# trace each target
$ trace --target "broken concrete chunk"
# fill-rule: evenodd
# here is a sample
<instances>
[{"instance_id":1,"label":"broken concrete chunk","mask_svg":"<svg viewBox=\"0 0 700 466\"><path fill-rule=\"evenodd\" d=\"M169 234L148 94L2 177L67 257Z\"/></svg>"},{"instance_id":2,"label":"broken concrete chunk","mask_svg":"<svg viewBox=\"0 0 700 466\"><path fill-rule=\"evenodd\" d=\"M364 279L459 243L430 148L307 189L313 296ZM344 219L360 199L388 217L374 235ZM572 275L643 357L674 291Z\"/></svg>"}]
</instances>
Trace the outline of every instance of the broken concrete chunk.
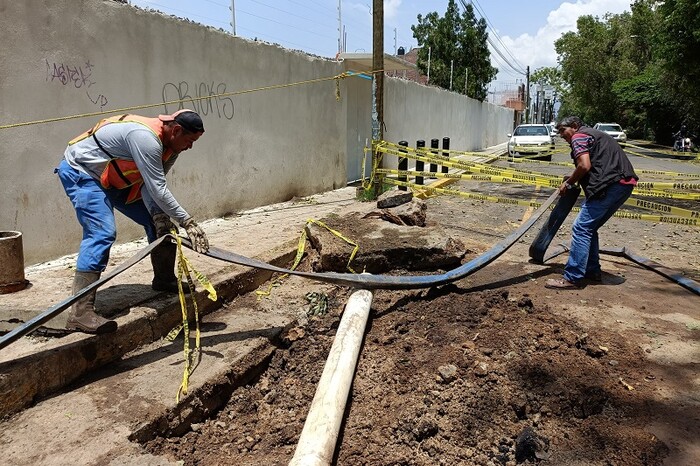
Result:
<instances>
[{"instance_id":1,"label":"broken concrete chunk","mask_svg":"<svg viewBox=\"0 0 700 466\"><path fill-rule=\"evenodd\" d=\"M424 227L426 223L426 218L427 204L422 199L414 199L409 202L391 209L390 212L399 217L405 225Z\"/></svg>"},{"instance_id":2,"label":"broken concrete chunk","mask_svg":"<svg viewBox=\"0 0 700 466\"><path fill-rule=\"evenodd\" d=\"M410 202L413 198L413 194L412 192L396 190L387 191L379 196L377 202L377 207L381 209L389 208L394 207Z\"/></svg>"}]
</instances>

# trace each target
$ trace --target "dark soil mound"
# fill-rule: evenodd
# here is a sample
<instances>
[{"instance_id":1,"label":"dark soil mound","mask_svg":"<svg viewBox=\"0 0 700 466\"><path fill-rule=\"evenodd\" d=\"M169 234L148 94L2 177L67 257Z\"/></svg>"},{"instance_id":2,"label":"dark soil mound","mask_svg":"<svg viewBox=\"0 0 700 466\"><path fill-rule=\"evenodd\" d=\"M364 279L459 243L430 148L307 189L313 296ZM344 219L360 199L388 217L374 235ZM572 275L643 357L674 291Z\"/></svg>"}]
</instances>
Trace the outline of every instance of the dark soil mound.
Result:
<instances>
[{"instance_id":1,"label":"dark soil mound","mask_svg":"<svg viewBox=\"0 0 700 466\"><path fill-rule=\"evenodd\" d=\"M510 297L507 291L466 293L455 287L447 287L437 292L376 292L369 330L365 339L336 456L338 465L487 465L491 464L616 465L661 465L667 446L642 428L650 421L646 398L625 382L645 377L641 349L625 345L615 334L602 331L589 335L571 321L555 316L526 296ZM193 431L180 438L158 439L147 445L151 451L170 455L188 465L286 465L291 458L338 323L337 315L313 319L305 330L293 332L297 339L276 353L267 371L255 384L238 390L217 418L195 426ZM347 297L344 293L329 300L338 309Z\"/></svg>"}]
</instances>

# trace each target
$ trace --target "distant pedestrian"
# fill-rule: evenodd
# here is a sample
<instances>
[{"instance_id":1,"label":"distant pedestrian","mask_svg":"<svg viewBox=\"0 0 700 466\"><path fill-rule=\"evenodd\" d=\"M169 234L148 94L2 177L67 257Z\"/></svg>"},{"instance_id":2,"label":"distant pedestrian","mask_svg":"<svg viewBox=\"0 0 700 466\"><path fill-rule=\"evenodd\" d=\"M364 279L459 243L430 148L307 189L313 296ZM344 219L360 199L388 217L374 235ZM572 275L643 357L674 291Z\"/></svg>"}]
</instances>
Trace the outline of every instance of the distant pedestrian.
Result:
<instances>
[{"instance_id":1,"label":"distant pedestrian","mask_svg":"<svg viewBox=\"0 0 700 466\"><path fill-rule=\"evenodd\" d=\"M574 172L558 187L561 196L577 182L581 185L586 197L573 224L571 246L563 277L559 279L548 279L545 285L548 288L563 289L576 289L580 287L584 278L601 282L602 274L599 258L599 244L598 231L605 223L630 196L638 179L628 158L618 143L607 133L585 126L581 119L575 116L563 118L556 126L558 133L571 145L571 156L575 165Z\"/></svg>"},{"instance_id":2,"label":"distant pedestrian","mask_svg":"<svg viewBox=\"0 0 700 466\"><path fill-rule=\"evenodd\" d=\"M171 218L184 228L197 251L206 252L209 246L205 233L180 205L167 187L166 176L181 152L188 150L204 132L203 122L198 114L190 110L182 110L172 114L151 118L135 115L123 115L104 119L91 129L69 142L63 159L55 170L74 208L83 232L73 285L74 294L98 280L107 265L111 248L116 239L115 209L144 227L149 243L166 234L174 227ZM117 330L117 323L95 314L95 290L90 294L75 303L69 312L66 328L91 333L107 333ZM152 288L159 291L178 292L178 284L174 272L176 246L170 242L165 242L150 253L154 276Z\"/></svg>"}]
</instances>

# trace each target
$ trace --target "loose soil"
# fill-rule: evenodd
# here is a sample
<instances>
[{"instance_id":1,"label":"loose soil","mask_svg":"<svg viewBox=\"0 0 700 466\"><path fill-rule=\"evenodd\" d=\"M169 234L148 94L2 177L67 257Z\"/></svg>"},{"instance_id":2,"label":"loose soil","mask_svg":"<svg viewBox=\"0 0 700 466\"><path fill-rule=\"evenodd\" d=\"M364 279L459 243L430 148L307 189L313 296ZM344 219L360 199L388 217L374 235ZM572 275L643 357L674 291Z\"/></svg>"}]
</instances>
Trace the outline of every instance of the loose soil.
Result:
<instances>
[{"instance_id":1,"label":"loose soil","mask_svg":"<svg viewBox=\"0 0 700 466\"><path fill-rule=\"evenodd\" d=\"M603 256L604 283L591 283L579 291L554 291L543 288L544 280L560 275L565 255L544 266L526 263L527 247L536 234L536 228L497 262L457 283L437 289L395 292L377 290L334 461L340 465L498 465L502 464L619 465L693 464L700 454L696 443L700 430L700 400L697 395L700 329L698 297L661 277L622 258ZM197 425L183 437L159 438L146 445L148 451L193 465L282 465L290 462L350 289L328 289L328 314L312 317L288 333L265 373L253 383L237 390L217 416ZM466 260L487 249L523 220L523 208L442 197L429 200L428 216L473 251ZM697 229L612 219L601 233L601 246L626 246L697 279ZM283 299L298 302L304 295L303 284L277 288ZM554 243L568 239L570 219ZM255 307L255 298L248 296L243 305ZM517 187L508 187L510 197L519 195Z\"/></svg>"}]
</instances>

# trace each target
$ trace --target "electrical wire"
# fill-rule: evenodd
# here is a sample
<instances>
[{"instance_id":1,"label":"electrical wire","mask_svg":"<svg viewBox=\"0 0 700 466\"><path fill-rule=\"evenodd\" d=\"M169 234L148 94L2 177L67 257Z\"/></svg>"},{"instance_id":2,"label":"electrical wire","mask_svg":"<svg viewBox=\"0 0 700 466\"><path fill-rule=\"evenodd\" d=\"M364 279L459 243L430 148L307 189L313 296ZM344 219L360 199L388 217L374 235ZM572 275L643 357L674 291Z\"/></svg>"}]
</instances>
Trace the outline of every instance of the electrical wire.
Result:
<instances>
[{"instance_id":1,"label":"electrical wire","mask_svg":"<svg viewBox=\"0 0 700 466\"><path fill-rule=\"evenodd\" d=\"M501 50L491 38L490 35L487 35L487 41L491 46L496 55L500 57L504 64L519 75L525 76L527 73L523 70L521 65L515 59L512 54L501 40L494 28L491 25L484 13L470 0L468 0L470 5L479 13L484 20L488 28L492 31L493 35L497 38L503 47L516 63L518 66L514 65L504 54ZM460 0L460 2L465 9L467 8L467 0Z\"/></svg>"},{"instance_id":2,"label":"electrical wire","mask_svg":"<svg viewBox=\"0 0 700 466\"><path fill-rule=\"evenodd\" d=\"M516 65L521 69L525 68L517 59L503 42L500 36L487 17L478 1L479 0L470 0L472 4L482 16L493 33L495 37L502 46L506 53L512 58ZM476 4L472 3L476 1Z\"/></svg>"}]
</instances>

